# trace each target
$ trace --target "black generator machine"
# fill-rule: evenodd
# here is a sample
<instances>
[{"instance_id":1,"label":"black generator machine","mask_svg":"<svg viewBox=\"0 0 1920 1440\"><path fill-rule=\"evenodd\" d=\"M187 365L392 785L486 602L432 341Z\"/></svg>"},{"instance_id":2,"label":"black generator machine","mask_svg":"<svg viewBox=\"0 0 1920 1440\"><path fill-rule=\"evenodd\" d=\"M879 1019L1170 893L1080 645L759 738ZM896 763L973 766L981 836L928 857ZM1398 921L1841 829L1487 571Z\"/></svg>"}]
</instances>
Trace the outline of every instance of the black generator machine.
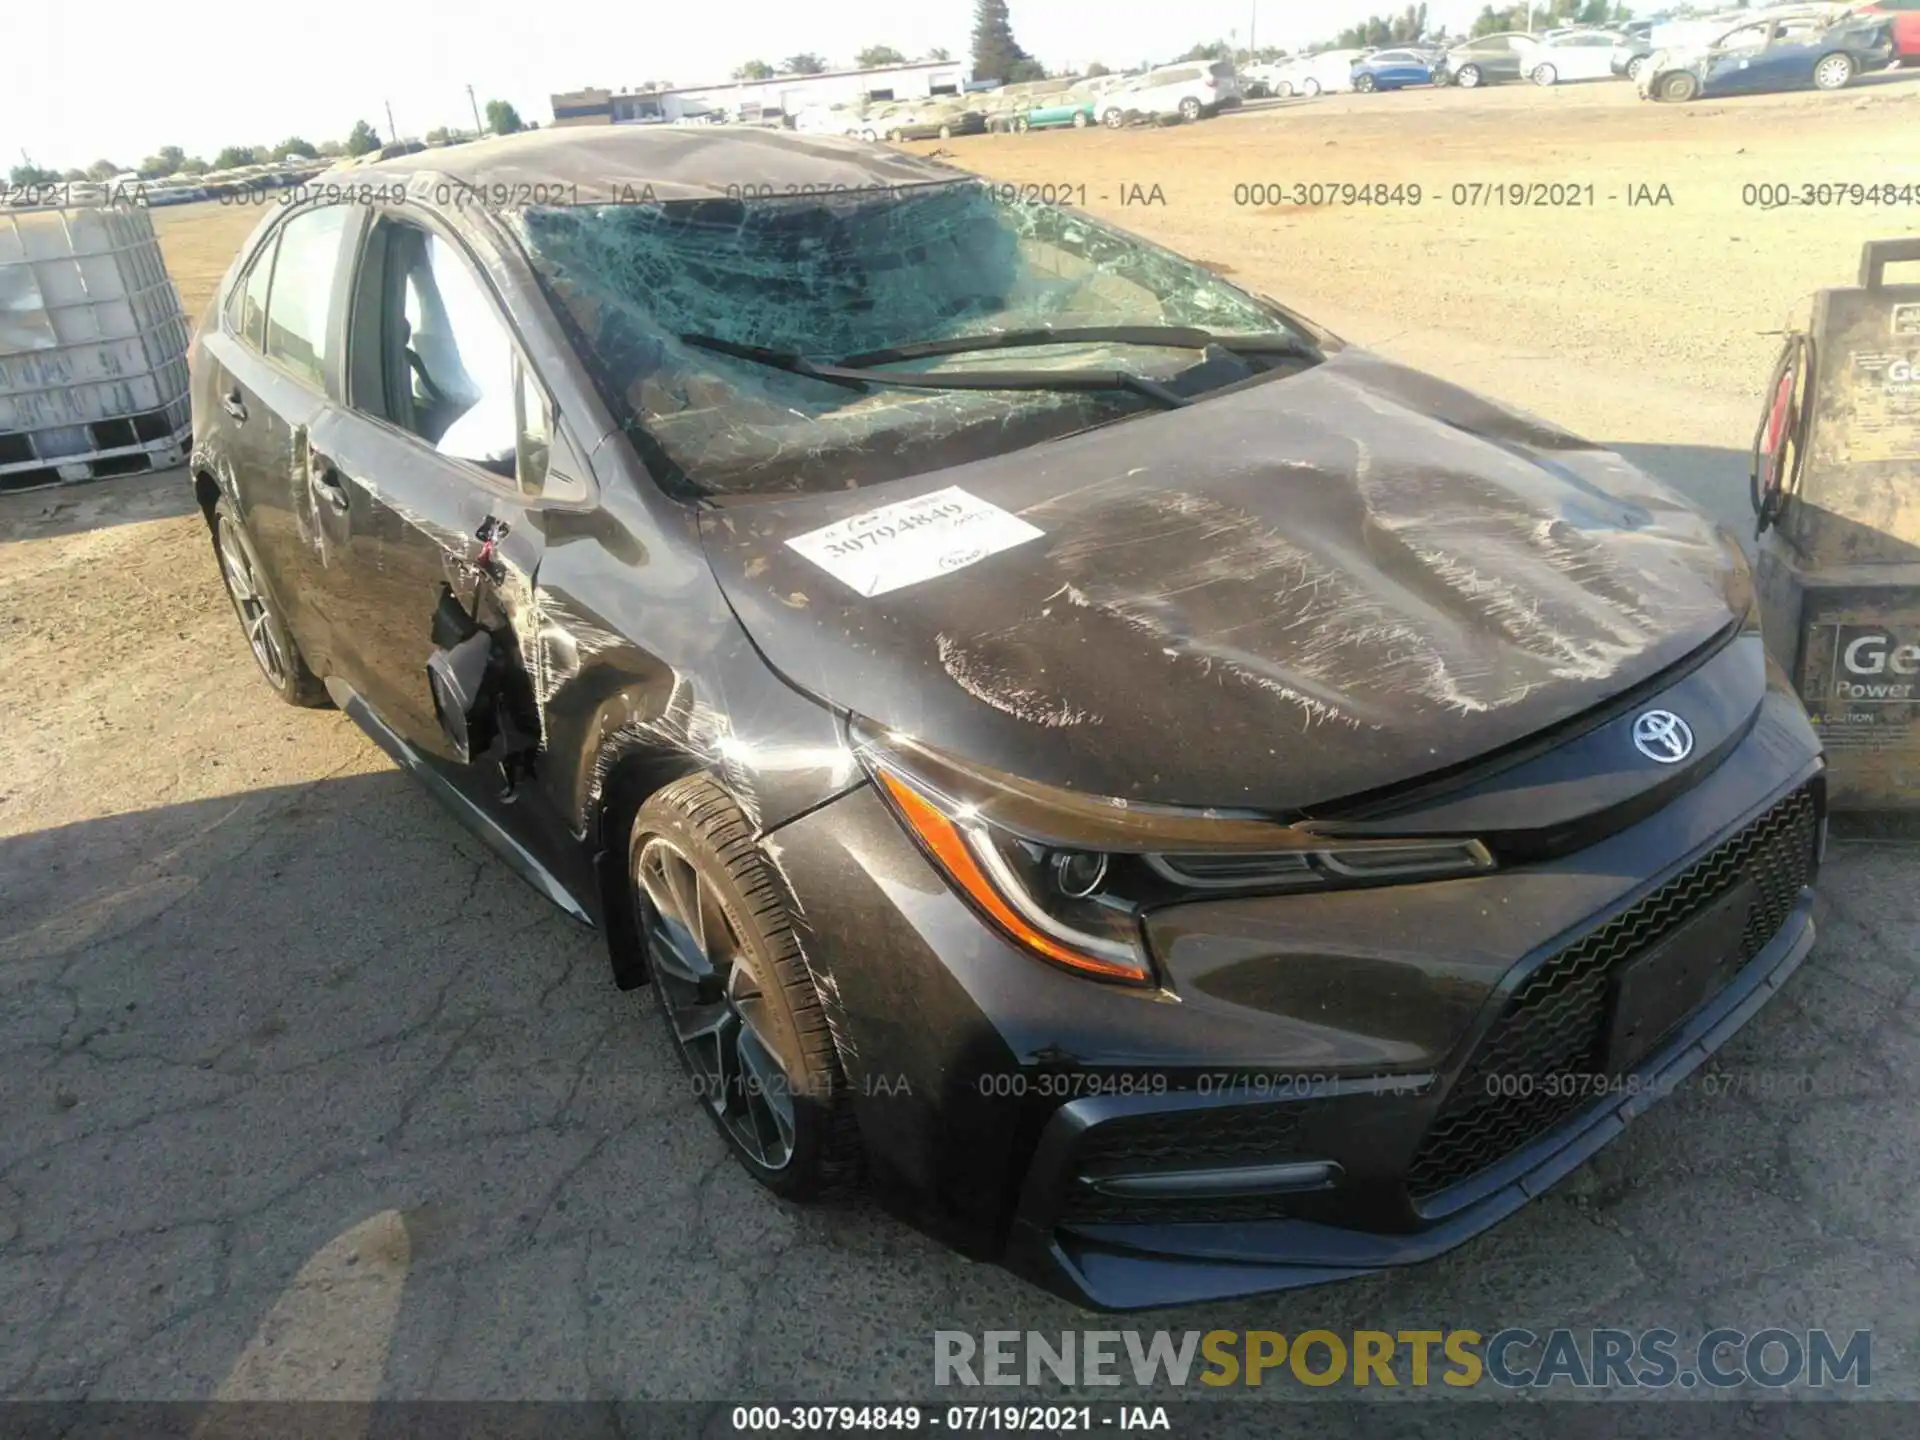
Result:
<instances>
[{"instance_id":1,"label":"black generator machine","mask_svg":"<svg viewBox=\"0 0 1920 1440\"><path fill-rule=\"evenodd\" d=\"M1791 332L1772 376L1752 454L1751 491L1757 518L1758 578L1768 650L1792 678L1829 752L1830 806L1837 811L1920 814L1920 283L1886 284L1886 267L1920 260L1920 238L1869 242L1863 249L1857 286L1817 291L1807 332Z\"/></svg>"}]
</instances>

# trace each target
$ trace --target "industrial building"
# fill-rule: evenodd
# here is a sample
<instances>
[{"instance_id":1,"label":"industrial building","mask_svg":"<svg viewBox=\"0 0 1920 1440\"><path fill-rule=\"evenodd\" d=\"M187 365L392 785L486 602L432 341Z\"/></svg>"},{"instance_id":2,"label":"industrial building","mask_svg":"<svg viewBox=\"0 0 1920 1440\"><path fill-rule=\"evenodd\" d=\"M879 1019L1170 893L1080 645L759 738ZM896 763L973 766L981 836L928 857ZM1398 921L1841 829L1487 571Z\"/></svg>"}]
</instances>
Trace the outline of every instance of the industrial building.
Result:
<instances>
[{"instance_id":1,"label":"industrial building","mask_svg":"<svg viewBox=\"0 0 1920 1440\"><path fill-rule=\"evenodd\" d=\"M694 86L611 90L591 88L551 96L554 125L657 123L718 118L750 122L797 115L804 111L961 94L971 82L965 61L919 61L899 65L807 75L778 75L761 81L734 81Z\"/></svg>"}]
</instances>

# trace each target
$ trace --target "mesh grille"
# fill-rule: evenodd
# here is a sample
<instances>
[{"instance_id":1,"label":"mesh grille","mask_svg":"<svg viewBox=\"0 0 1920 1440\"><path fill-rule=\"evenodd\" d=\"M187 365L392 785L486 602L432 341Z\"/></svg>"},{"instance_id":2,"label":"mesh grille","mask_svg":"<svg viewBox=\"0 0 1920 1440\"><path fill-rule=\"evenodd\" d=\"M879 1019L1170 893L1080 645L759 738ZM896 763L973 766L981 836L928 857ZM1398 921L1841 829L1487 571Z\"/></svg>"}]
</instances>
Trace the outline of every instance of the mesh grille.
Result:
<instances>
[{"instance_id":1,"label":"mesh grille","mask_svg":"<svg viewBox=\"0 0 1920 1440\"><path fill-rule=\"evenodd\" d=\"M1744 877L1755 880L1758 896L1748 915L1739 950L1740 963L1750 961L1779 930L1812 872L1818 824L1812 792L1803 789L1788 797L1746 829L1637 904L1540 964L1514 995L1448 1095L1409 1169L1408 1189L1417 1199L1435 1194L1489 1167L1546 1133L1598 1098L1592 1092L1564 1094L1536 1084L1525 1094L1489 1093L1489 1077L1585 1074L1597 1070L1605 1028L1607 983L1612 972L1704 908Z\"/></svg>"}]
</instances>

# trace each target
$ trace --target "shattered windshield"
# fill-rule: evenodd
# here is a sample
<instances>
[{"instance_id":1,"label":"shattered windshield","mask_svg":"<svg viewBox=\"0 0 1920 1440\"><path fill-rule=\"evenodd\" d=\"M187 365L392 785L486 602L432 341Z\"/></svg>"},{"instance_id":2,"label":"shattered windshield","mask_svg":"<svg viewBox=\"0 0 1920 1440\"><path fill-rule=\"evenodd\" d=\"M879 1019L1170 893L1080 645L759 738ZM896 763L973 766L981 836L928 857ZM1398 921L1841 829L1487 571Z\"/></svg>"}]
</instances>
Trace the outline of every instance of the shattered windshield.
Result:
<instances>
[{"instance_id":1,"label":"shattered windshield","mask_svg":"<svg viewBox=\"0 0 1920 1440\"><path fill-rule=\"evenodd\" d=\"M527 209L515 217L524 244L609 396L625 404L628 429L648 463L709 493L735 494L847 488L1006 452L1153 409L1152 401L1125 390L917 390L832 383L685 341L688 335L821 361L928 341L1040 328L1179 326L1230 336L1285 332L1286 318L1197 265L1071 211L1024 198L986 182L967 180L901 189L749 199ZM935 377L950 373L1118 370L1153 382L1192 377L1188 389L1202 391L1270 372L1274 363L1166 346L1082 342L914 358L874 372Z\"/></svg>"}]
</instances>

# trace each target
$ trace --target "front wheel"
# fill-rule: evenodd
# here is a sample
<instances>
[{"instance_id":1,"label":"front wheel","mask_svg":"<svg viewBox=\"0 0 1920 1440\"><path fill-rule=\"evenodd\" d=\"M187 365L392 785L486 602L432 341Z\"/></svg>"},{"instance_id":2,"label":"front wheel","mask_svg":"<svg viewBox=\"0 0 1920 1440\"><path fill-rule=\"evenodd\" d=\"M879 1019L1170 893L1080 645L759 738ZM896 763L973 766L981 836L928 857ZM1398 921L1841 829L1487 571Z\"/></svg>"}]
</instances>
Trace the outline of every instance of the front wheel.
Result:
<instances>
[{"instance_id":1,"label":"front wheel","mask_svg":"<svg viewBox=\"0 0 1920 1440\"><path fill-rule=\"evenodd\" d=\"M1294 97L1295 89L1291 81L1282 81L1276 86L1275 93L1279 98L1290 99Z\"/></svg>"},{"instance_id":2,"label":"front wheel","mask_svg":"<svg viewBox=\"0 0 1920 1440\"><path fill-rule=\"evenodd\" d=\"M1549 87L1557 83L1557 72L1554 66L1543 63L1532 70L1530 77L1537 86Z\"/></svg>"},{"instance_id":3,"label":"front wheel","mask_svg":"<svg viewBox=\"0 0 1920 1440\"><path fill-rule=\"evenodd\" d=\"M1680 103L1694 100L1700 92L1700 83L1697 77L1687 72L1676 72L1661 77L1655 87L1657 98L1668 103Z\"/></svg>"},{"instance_id":4,"label":"front wheel","mask_svg":"<svg viewBox=\"0 0 1920 1440\"><path fill-rule=\"evenodd\" d=\"M1310 77L1303 82L1302 91L1303 95L1309 98L1317 97L1321 92L1321 87L1317 79Z\"/></svg>"},{"instance_id":5,"label":"front wheel","mask_svg":"<svg viewBox=\"0 0 1920 1440\"><path fill-rule=\"evenodd\" d=\"M1126 122L1124 112L1117 108L1109 108L1102 117L1103 123L1107 128L1116 130L1122 128Z\"/></svg>"},{"instance_id":6,"label":"front wheel","mask_svg":"<svg viewBox=\"0 0 1920 1440\"><path fill-rule=\"evenodd\" d=\"M1477 88L1481 85L1483 77L1480 68L1476 65L1469 64L1462 67L1456 78L1456 83L1462 88L1470 89Z\"/></svg>"},{"instance_id":7,"label":"front wheel","mask_svg":"<svg viewBox=\"0 0 1920 1440\"><path fill-rule=\"evenodd\" d=\"M938 135L941 140L947 140L951 138L953 133L951 127L943 124L939 129Z\"/></svg>"},{"instance_id":8,"label":"front wheel","mask_svg":"<svg viewBox=\"0 0 1920 1440\"><path fill-rule=\"evenodd\" d=\"M1178 109L1179 116L1182 120L1190 123L1198 120L1201 116L1203 107L1195 97L1187 97L1180 102Z\"/></svg>"},{"instance_id":9,"label":"front wheel","mask_svg":"<svg viewBox=\"0 0 1920 1440\"><path fill-rule=\"evenodd\" d=\"M1089 123L1089 117L1087 111L1076 111L1072 120L1072 124L1074 128L1086 128Z\"/></svg>"},{"instance_id":10,"label":"front wheel","mask_svg":"<svg viewBox=\"0 0 1920 1440\"><path fill-rule=\"evenodd\" d=\"M805 1201L843 1190L858 1177L860 1152L844 1078L819 998L791 926L792 906L783 884L753 839L752 827L725 789L703 773L675 782L642 804L631 829L628 870L636 924L645 944L664 1019L700 1102L738 1161L754 1180L785 1198Z\"/></svg>"},{"instance_id":11,"label":"front wheel","mask_svg":"<svg viewBox=\"0 0 1920 1440\"><path fill-rule=\"evenodd\" d=\"M1813 79L1816 88L1827 91L1838 91L1850 84L1856 72L1856 65L1851 56L1841 51L1821 57L1814 68Z\"/></svg>"},{"instance_id":12,"label":"front wheel","mask_svg":"<svg viewBox=\"0 0 1920 1440\"><path fill-rule=\"evenodd\" d=\"M286 704L304 708L321 707L329 702L325 688L307 665L282 616L262 582L256 555L245 530L223 496L216 504L212 517L212 537L225 588L262 676Z\"/></svg>"},{"instance_id":13,"label":"front wheel","mask_svg":"<svg viewBox=\"0 0 1920 1440\"><path fill-rule=\"evenodd\" d=\"M1377 87L1377 82L1371 74L1363 74L1355 79L1354 88L1361 93L1373 93Z\"/></svg>"}]
</instances>

